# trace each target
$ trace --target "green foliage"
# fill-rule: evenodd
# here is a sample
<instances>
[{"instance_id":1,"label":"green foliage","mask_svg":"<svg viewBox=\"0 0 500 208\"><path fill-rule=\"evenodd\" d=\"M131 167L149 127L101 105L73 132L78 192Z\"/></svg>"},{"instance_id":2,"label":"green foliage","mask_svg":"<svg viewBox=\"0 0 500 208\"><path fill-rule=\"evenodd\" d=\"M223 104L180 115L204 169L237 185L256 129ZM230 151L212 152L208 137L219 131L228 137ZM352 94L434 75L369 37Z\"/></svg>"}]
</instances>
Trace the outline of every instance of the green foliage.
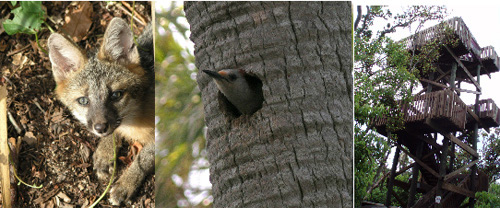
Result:
<instances>
[{"instance_id":1,"label":"green foliage","mask_svg":"<svg viewBox=\"0 0 500 208\"><path fill-rule=\"evenodd\" d=\"M8 35L13 35L19 33L32 34L36 34L36 31L40 30L41 26L44 21L43 17L45 12L42 10L41 1L21 1L20 6L16 8L10 12L14 14L14 18L11 20L6 20L3 24L5 30ZM11 3L15 6L16 2Z\"/></svg>"},{"instance_id":2,"label":"green foliage","mask_svg":"<svg viewBox=\"0 0 500 208\"><path fill-rule=\"evenodd\" d=\"M488 192L477 192L475 196L476 196L476 202L475 207L480 208L495 208L500 207L500 184L496 183L492 183L494 184L490 184L490 188L489 188Z\"/></svg>"},{"instance_id":3,"label":"green foliage","mask_svg":"<svg viewBox=\"0 0 500 208\"><path fill-rule=\"evenodd\" d=\"M495 128L489 134L483 131L482 134L483 140L482 138L483 147L481 151L482 160L480 164L481 169L489 176L489 181L496 181L500 179L500 128Z\"/></svg>"},{"instance_id":4,"label":"green foliage","mask_svg":"<svg viewBox=\"0 0 500 208\"><path fill-rule=\"evenodd\" d=\"M417 54L406 48L406 41L395 41L386 35L393 33L399 28L407 28L416 24L417 33L425 22L432 20L443 20L446 12L444 7L430 6L413 6L406 8L401 14L393 14L387 7L375 6L368 6L364 14L359 14L354 24L354 57L355 61L354 68L355 142L355 202L358 207L362 199L374 200L378 202L385 202L385 186L381 186L370 193L366 192L383 174L376 174L380 164L385 163L386 154L389 150L392 142L374 133L372 123L375 119L388 118L387 130L393 132L403 128L403 114L400 110L401 103L408 103L413 97L412 93L418 85L421 71L434 70L431 63L438 58L438 41L431 43L421 48ZM382 20L383 24L374 24Z\"/></svg>"},{"instance_id":5,"label":"green foliage","mask_svg":"<svg viewBox=\"0 0 500 208\"><path fill-rule=\"evenodd\" d=\"M156 204L160 207L173 207L184 206L195 207L200 205L192 204L184 194L186 189L193 194L204 192L209 192L209 190L198 190L189 186L188 179L189 174L194 170L207 169L205 146L205 139L203 135L204 121L204 114L200 91L197 86L196 80L197 70L194 65L194 57L185 45L189 41L186 33L188 25L183 24L184 15L182 6L170 1L170 5L166 10L156 13L157 25L156 23L155 58L157 63L155 81L155 103L157 128L156 145ZM173 175L182 179L182 184L175 184L172 179Z\"/></svg>"}]
</instances>

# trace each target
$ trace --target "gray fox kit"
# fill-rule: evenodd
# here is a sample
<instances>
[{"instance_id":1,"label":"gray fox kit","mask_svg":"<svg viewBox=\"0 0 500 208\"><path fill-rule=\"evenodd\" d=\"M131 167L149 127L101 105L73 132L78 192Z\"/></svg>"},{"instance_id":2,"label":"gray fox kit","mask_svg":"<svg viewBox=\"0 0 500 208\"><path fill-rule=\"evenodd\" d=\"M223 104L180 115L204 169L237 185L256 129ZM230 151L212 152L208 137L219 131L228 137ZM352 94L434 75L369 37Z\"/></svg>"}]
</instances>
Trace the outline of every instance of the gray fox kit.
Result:
<instances>
[{"instance_id":1,"label":"gray fox kit","mask_svg":"<svg viewBox=\"0 0 500 208\"><path fill-rule=\"evenodd\" d=\"M118 205L128 200L141 185L145 176L154 171L154 57L152 27L148 25L141 36L137 39L137 46L134 42L133 35L128 24L120 18L114 18L107 27L102 45L97 53L88 57L76 46L71 41L56 33L51 35L48 40L49 56L52 66L53 75L57 85L55 90L57 97L87 129L101 138L98 146L93 156L94 162L94 168L100 180L108 180L113 170L113 134L115 134L118 146L121 145L121 139L131 142L137 142L144 146L132 163L113 185L109 200L113 205Z\"/></svg>"}]
</instances>

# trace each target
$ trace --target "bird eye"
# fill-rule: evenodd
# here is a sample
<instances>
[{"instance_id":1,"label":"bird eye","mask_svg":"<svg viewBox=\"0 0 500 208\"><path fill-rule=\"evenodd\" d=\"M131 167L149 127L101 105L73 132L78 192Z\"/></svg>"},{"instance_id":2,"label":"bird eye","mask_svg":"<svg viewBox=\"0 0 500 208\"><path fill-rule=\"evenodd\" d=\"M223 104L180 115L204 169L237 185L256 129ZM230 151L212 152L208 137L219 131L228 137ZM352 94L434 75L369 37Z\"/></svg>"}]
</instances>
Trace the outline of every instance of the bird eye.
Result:
<instances>
[{"instance_id":1,"label":"bird eye","mask_svg":"<svg viewBox=\"0 0 500 208\"><path fill-rule=\"evenodd\" d=\"M90 100L86 97L79 97L81 98L77 98L77 102L81 105L84 106L88 105L89 101Z\"/></svg>"},{"instance_id":2,"label":"bird eye","mask_svg":"<svg viewBox=\"0 0 500 208\"><path fill-rule=\"evenodd\" d=\"M123 96L123 92L122 90L118 90L113 92L112 92L111 96L111 100L113 101L117 101Z\"/></svg>"}]
</instances>

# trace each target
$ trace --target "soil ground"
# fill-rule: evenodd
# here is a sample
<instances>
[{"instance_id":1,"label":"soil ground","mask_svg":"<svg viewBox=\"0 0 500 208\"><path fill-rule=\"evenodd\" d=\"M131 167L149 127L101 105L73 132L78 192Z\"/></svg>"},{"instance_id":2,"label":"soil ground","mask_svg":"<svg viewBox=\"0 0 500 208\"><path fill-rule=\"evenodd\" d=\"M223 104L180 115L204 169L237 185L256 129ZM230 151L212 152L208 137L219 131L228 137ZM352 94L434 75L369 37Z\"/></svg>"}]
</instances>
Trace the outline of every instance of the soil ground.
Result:
<instances>
[{"instance_id":1,"label":"soil ground","mask_svg":"<svg viewBox=\"0 0 500 208\"><path fill-rule=\"evenodd\" d=\"M18 154L14 157L19 177L29 184L44 185L40 190L23 185L15 186L15 207L86 207L94 202L104 191L107 184L98 181L92 167L92 154L95 150L99 139L84 128L56 98L54 92L55 85L48 56L41 51L36 44L34 35L18 34L9 36L0 28L0 77L6 80L9 95L7 101L8 111L11 116L8 123L8 134L10 143L19 149ZM77 43L79 47L87 51L97 48L100 44L107 24L114 17L120 17L130 22L131 15L126 12L131 10L125 4L105 2L91 2L93 10L90 14L91 24L90 29L86 30L82 40ZM66 2L42 2L46 17L45 21L57 32L61 32L66 16L76 7L76 3ZM143 186L132 199L132 203L125 207L155 207L154 186L155 182L154 173L146 178ZM134 8L136 16L141 16L150 23L151 20L151 2L136 2ZM12 6L10 2L0 2L0 23L6 18L13 19L11 12ZM42 48L45 48L50 32L45 26L38 34ZM144 26L134 20L134 33L138 35ZM98 207L112 207L107 201L109 194L101 202ZM129 145L124 145L120 151L120 156L126 155L129 150ZM125 170L125 165L119 159L118 164L121 171ZM129 2L131 9L134 4Z\"/></svg>"}]
</instances>

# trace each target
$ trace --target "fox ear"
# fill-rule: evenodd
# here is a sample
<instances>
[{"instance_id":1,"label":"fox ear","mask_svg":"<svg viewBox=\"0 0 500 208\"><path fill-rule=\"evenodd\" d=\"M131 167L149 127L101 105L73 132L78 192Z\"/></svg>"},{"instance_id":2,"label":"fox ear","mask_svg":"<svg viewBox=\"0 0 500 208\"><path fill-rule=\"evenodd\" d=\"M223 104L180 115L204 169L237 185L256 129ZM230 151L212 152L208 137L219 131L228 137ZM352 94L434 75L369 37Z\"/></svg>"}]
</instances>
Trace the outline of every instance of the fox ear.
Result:
<instances>
[{"instance_id":1,"label":"fox ear","mask_svg":"<svg viewBox=\"0 0 500 208\"><path fill-rule=\"evenodd\" d=\"M64 80L74 72L78 70L84 66L85 58L81 51L70 41L59 34L55 33L48 38L49 57L52 64L52 69L56 84Z\"/></svg>"},{"instance_id":2,"label":"fox ear","mask_svg":"<svg viewBox=\"0 0 500 208\"><path fill-rule=\"evenodd\" d=\"M104 35L104 40L98 54L98 58L112 62L116 62L127 65L130 64L139 64L140 60L138 50L136 44L134 44L134 39L133 34L128 25L123 19L117 18L113 18L109 24Z\"/></svg>"}]
</instances>

